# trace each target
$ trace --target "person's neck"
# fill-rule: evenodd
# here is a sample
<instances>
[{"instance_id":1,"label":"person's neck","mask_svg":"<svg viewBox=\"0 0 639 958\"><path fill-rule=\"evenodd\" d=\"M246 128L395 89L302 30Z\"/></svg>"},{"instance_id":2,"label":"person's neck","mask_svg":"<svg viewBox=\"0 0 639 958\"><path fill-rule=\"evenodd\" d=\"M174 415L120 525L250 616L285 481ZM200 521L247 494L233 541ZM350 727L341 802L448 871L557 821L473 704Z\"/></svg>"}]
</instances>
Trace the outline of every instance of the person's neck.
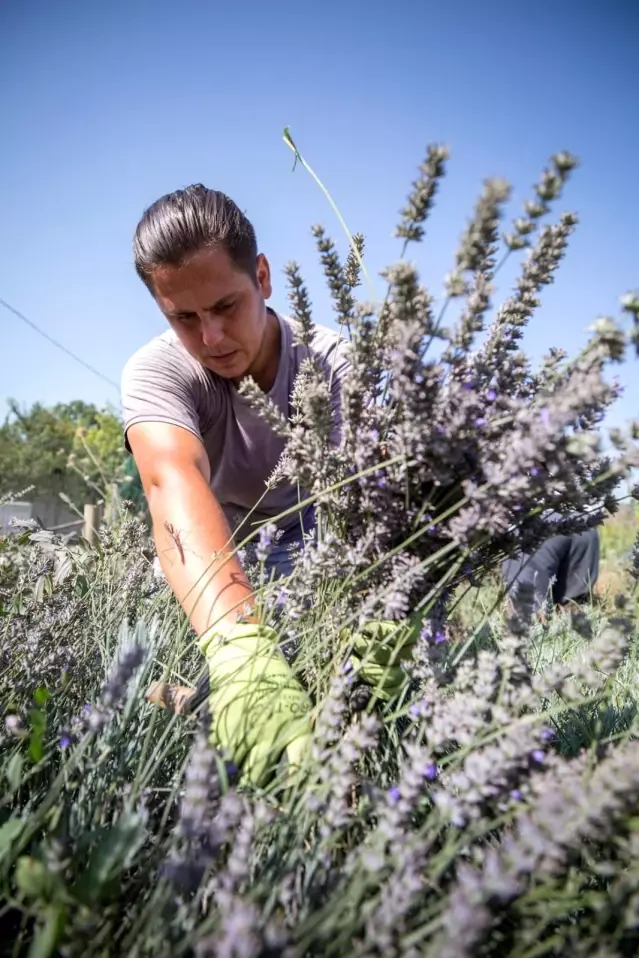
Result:
<instances>
[{"instance_id":1,"label":"person's neck","mask_svg":"<svg viewBox=\"0 0 639 958\"><path fill-rule=\"evenodd\" d=\"M247 376L251 376L264 393L268 393L274 385L279 367L281 347L281 333L279 321L275 313L269 309L267 313L267 322L261 349L254 363L247 371Z\"/></svg>"}]
</instances>

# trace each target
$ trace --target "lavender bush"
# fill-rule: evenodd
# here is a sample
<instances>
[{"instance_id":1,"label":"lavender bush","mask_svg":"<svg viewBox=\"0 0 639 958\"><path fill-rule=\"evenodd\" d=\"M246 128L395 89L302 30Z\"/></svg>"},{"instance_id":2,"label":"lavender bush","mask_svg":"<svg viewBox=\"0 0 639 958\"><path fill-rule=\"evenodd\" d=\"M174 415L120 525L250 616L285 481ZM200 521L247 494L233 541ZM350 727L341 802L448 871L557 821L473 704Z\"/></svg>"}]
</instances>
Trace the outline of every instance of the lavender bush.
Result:
<instances>
[{"instance_id":1,"label":"lavender bush","mask_svg":"<svg viewBox=\"0 0 639 958\"><path fill-rule=\"evenodd\" d=\"M617 507L619 483L638 460L633 435L614 434L615 457L602 457L597 429L619 390L606 371L623 356L627 335L612 319L597 319L587 346L572 360L551 349L541 369L533 370L520 348L522 332L559 263L577 218L565 213L556 225L541 225L577 162L565 152L553 158L521 215L503 236L506 256L530 247L514 291L488 323L499 254L500 225L510 190L503 181L486 182L446 282L446 300L437 306L405 260L387 270L388 291L382 304L357 303L365 241L356 235L344 264L322 228L314 230L340 324L351 342L353 369L344 391L341 443L334 447L329 385L309 363L296 386L294 422L286 425L247 382L245 390L289 440L276 476L292 479L316 501L319 534L304 551L289 582L265 582L261 539L254 545L251 572L263 612L277 622L284 647L314 699L316 719L308 776L292 788L242 789L234 768L206 744L206 716L174 717L147 706L143 691L153 677L195 681L200 667L191 632L164 584L154 577L152 548L144 523L125 513L103 530L95 550L30 530L3 543L1 646L2 689L0 863L2 937L15 955L294 956L635 955L639 942L638 856L637 635L631 605L551 617L545 625L512 616L503 601L469 624L456 613L464 592L491 576L504 556L554 533L598 524ZM348 628L374 618L420 622L421 633L400 694L389 703L362 692L353 679ZM445 148L430 147L397 228L404 250L421 238L448 159ZM312 336L311 301L296 265L287 268L300 339Z\"/></svg>"}]
</instances>

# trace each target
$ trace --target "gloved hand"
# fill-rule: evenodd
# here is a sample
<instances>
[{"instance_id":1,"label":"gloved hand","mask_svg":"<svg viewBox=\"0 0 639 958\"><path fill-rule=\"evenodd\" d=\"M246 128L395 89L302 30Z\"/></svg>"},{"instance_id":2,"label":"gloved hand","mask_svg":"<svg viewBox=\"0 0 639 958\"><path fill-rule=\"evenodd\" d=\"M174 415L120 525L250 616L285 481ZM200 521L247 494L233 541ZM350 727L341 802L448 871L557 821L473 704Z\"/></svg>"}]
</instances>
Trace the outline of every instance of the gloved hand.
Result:
<instances>
[{"instance_id":1,"label":"gloved hand","mask_svg":"<svg viewBox=\"0 0 639 958\"><path fill-rule=\"evenodd\" d=\"M413 622L401 623L390 621L368 622L355 633L344 630L343 638L349 640L352 650L349 656L353 664L356 675L373 688L378 697L387 700L394 698L401 690L407 679L406 673L400 664L411 659L419 636L419 626Z\"/></svg>"},{"instance_id":2,"label":"gloved hand","mask_svg":"<svg viewBox=\"0 0 639 958\"><path fill-rule=\"evenodd\" d=\"M264 625L241 623L221 623L199 636L198 644L207 661L210 680L209 704L211 716L211 742L217 747L225 751L241 771L242 777L256 785L265 785L273 768L283 756L293 771L302 764L311 736L310 699L294 675L277 645L277 635L273 629Z\"/></svg>"}]
</instances>

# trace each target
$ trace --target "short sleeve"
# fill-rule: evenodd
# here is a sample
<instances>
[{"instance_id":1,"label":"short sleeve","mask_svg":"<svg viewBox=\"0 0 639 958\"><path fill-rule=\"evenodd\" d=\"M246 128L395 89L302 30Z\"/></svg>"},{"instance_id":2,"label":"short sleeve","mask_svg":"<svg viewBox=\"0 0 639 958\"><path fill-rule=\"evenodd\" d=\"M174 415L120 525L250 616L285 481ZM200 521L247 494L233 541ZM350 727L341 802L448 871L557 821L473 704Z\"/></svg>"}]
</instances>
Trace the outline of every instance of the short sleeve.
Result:
<instances>
[{"instance_id":1,"label":"short sleeve","mask_svg":"<svg viewBox=\"0 0 639 958\"><path fill-rule=\"evenodd\" d=\"M189 357L169 341L159 337L134 354L125 365L121 378L121 398L123 414L125 445L130 450L127 433L131 426L141 422L166 422L185 428L201 439L202 431L200 419L199 402L200 385L197 373Z\"/></svg>"}]
</instances>

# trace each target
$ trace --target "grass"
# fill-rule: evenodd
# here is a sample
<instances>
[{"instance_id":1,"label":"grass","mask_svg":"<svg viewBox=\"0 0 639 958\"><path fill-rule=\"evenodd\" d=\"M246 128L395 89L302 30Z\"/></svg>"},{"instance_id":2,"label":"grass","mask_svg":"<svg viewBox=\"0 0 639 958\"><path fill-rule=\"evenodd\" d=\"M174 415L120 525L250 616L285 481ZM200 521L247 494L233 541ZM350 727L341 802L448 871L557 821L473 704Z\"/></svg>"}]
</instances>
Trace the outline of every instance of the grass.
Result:
<instances>
[{"instance_id":1,"label":"grass","mask_svg":"<svg viewBox=\"0 0 639 958\"><path fill-rule=\"evenodd\" d=\"M609 603L616 594L635 595L634 584L628 572L629 555L639 532L639 513L635 505L626 504L620 508L619 512L605 523L600 533L601 562L600 575L595 592L602 600Z\"/></svg>"},{"instance_id":2,"label":"grass","mask_svg":"<svg viewBox=\"0 0 639 958\"><path fill-rule=\"evenodd\" d=\"M20 731L5 729L0 748L4 792L0 807L0 876L4 901L0 921L12 955L337 955L352 954L392 935L388 953L438 954L457 874L457 856L467 847L480 862L489 835L501 836L517 818L520 799L487 800L461 829L448 823L416 780L403 748L408 720L382 716L378 744L352 764L343 744L354 728L343 699L334 699L340 726L308 791L296 793L237 791L223 763L206 758L206 789L198 797L205 829L194 843L180 828L188 787L183 778L198 720L166 715L142 700L148 682L163 675L194 681L199 665L182 618L167 590L153 584L151 564L131 523L106 536L97 552L81 548L67 552L67 576L56 584L51 570L43 571L39 545L19 545L23 572L4 617L2 700L4 714L19 717ZM585 679L592 643L573 630L569 615L558 614L532 628L525 653L535 676L566 666L578 680L578 697L566 698L568 686L540 695L534 715L495 712L478 697L501 654L505 625L496 578L464 597L456 613L457 629L473 628L478 636L466 659L466 679L453 682L436 706L443 719L456 701L459 742L449 741L440 755L441 794L464 804L464 793L449 783L467 779L472 756L502 762L513 782L507 788L533 802L535 776L525 756L512 758L514 745L530 749L543 722L554 730L556 755L576 759L609 741L621 743L634 734L637 694L637 632L630 631L620 667L605 666L589 686ZM86 721L86 702L94 709L121 653L135 638L147 651L146 663L121 687L122 698L104 724L92 728ZM573 905L561 905L538 954L563 954L568 931L578 921ZM23 636L41 628L53 610L55 642L41 647L40 658L51 666L36 674L25 656ZM606 569L623 559L629 537L621 514L604 528ZM388 915L390 889L407 891L413 866L426 882L411 911ZM524 895L509 912L517 950L539 920ZM577 873L565 873L572 901L577 887L605 900L605 885L584 861ZM227 822L219 851L209 854L194 889L190 884L212 828L220 828ZM608 627L609 596L588 613L595 640ZM481 954L523 954L527 951L501 950L502 933L497 926ZM478 723L464 746L463 725L480 705ZM121 621L126 609L135 608L140 625L134 630ZM404 796L405 813L386 798L395 788ZM268 951L278 934L287 945ZM394 852L380 831L399 842ZM136 583L127 599L126 575ZM72 610L65 624L62 609Z\"/></svg>"}]
</instances>

